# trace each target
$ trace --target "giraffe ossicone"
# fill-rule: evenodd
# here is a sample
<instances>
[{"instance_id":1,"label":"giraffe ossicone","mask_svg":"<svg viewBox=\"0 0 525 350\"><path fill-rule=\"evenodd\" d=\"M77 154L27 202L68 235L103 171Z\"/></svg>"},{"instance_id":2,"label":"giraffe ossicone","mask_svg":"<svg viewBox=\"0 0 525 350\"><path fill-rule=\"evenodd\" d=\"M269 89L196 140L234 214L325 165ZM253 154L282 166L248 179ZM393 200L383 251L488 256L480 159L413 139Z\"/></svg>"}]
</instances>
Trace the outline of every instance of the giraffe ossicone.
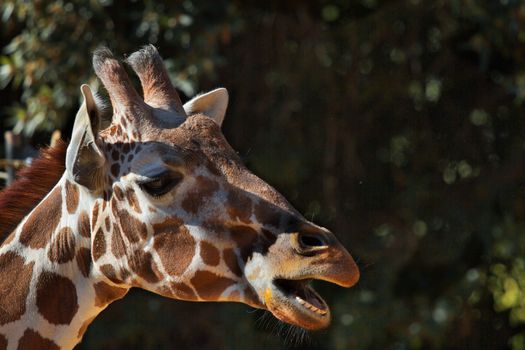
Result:
<instances>
[{"instance_id":1,"label":"giraffe ossicone","mask_svg":"<svg viewBox=\"0 0 525 350\"><path fill-rule=\"evenodd\" d=\"M247 170L220 130L228 102L228 92L222 88L196 97L183 105L169 78L161 58L154 46L147 46L128 57L126 61L138 76L143 90L142 96L136 91L121 63L106 49L96 50L93 60L94 70L108 92L113 110L110 125L103 125L101 109L87 84L80 87L84 101L76 117L71 138L65 155L57 151L64 165L53 186L10 229L0 233L5 238L0 247L0 349L71 349L80 341L87 327L108 304L123 297L134 286L171 298L194 301L223 301L240 302L269 311L280 320L308 329L324 329L330 322L330 308L308 283L312 280L323 280L346 287L354 286L360 275L353 259L331 232L306 220L275 189ZM15 199L6 197L14 190L7 189L0 197L0 209L16 205ZM52 149L40 162L55 161Z\"/></svg>"}]
</instances>

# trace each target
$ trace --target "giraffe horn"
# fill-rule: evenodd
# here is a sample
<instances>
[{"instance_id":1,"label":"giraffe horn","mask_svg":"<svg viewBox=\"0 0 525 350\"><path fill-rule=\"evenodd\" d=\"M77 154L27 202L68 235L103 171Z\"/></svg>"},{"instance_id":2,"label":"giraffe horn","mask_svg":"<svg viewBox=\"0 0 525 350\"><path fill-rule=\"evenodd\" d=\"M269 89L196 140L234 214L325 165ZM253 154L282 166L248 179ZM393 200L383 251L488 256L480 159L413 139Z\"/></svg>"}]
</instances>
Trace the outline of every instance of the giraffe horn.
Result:
<instances>
[{"instance_id":1,"label":"giraffe horn","mask_svg":"<svg viewBox=\"0 0 525 350\"><path fill-rule=\"evenodd\" d=\"M93 66L96 74L102 82L108 93L112 103L114 110L131 110L136 113L131 113L130 117L137 114L142 115L149 115L148 107L134 88L130 79L121 63L116 59L108 48L102 47L95 50L93 57Z\"/></svg>"},{"instance_id":2,"label":"giraffe horn","mask_svg":"<svg viewBox=\"0 0 525 350\"><path fill-rule=\"evenodd\" d=\"M173 113L185 119L186 115L177 91L171 82L162 59L156 48L152 45L145 45L142 49L131 54L126 60L139 77L143 89L144 97L144 101L149 105L153 107L163 109Z\"/></svg>"}]
</instances>

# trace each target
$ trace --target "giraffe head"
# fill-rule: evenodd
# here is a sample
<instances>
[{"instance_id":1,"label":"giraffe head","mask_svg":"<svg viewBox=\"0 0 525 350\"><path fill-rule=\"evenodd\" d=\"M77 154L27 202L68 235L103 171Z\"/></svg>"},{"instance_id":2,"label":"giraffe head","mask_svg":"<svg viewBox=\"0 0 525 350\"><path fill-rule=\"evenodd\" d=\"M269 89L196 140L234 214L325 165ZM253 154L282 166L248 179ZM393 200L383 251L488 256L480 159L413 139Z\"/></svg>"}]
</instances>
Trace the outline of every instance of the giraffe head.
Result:
<instances>
[{"instance_id":1,"label":"giraffe head","mask_svg":"<svg viewBox=\"0 0 525 350\"><path fill-rule=\"evenodd\" d=\"M346 287L354 286L360 275L351 256L331 232L308 221L295 210L282 195L247 169L225 139L220 128L228 102L227 90L221 88L196 97L183 105L170 81L161 58L154 47L148 46L128 57L127 62L139 77L143 92L143 98L136 92L122 65L105 49L96 51L93 59L95 72L109 93L113 111L111 122L103 128L99 109L88 86L82 85L84 103L77 115L66 159L67 183L93 199L91 209L91 251L95 271L118 285L143 288L168 297L196 301L235 301L268 310L280 320L309 329L325 328L330 322L330 308L309 284L309 280L323 280Z\"/></svg>"}]
</instances>

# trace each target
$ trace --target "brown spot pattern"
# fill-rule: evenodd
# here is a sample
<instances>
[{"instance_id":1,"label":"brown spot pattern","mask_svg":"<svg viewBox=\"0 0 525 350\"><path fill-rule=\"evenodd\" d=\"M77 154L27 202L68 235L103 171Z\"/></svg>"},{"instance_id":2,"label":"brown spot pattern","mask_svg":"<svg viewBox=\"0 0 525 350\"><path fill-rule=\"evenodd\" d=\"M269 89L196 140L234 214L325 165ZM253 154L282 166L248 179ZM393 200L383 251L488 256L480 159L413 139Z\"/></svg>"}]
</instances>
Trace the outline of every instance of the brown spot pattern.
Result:
<instances>
[{"instance_id":1,"label":"brown spot pattern","mask_svg":"<svg viewBox=\"0 0 525 350\"><path fill-rule=\"evenodd\" d=\"M163 223L154 225L155 234L154 243L154 248L157 252L166 271L173 276L179 276L187 269L195 253L196 243L194 239L190 234L186 227L181 224L180 220L169 218Z\"/></svg>"},{"instance_id":2,"label":"brown spot pattern","mask_svg":"<svg viewBox=\"0 0 525 350\"><path fill-rule=\"evenodd\" d=\"M79 330L77 336L77 338L82 338L86 331L89 325L92 323L96 316L90 318L85 321L84 321Z\"/></svg>"},{"instance_id":3,"label":"brown spot pattern","mask_svg":"<svg viewBox=\"0 0 525 350\"><path fill-rule=\"evenodd\" d=\"M119 186L115 186L114 188L114 192L117 199L117 200L122 201L124 196L123 197L123 192L121 188Z\"/></svg>"},{"instance_id":4,"label":"brown spot pattern","mask_svg":"<svg viewBox=\"0 0 525 350\"><path fill-rule=\"evenodd\" d=\"M259 248L260 246L260 253L264 255L266 255L271 246L275 243L277 239L277 235L272 234L271 232L264 229L261 229L261 230L263 234L258 245Z\"/></svg>"},{"instance_id":5,"label":"brown spot pattern","mask_svg":"<svg viewBox=\"0 0 525 350\"><path fill-rule=\"evenodd\" d=\"M24 266L24 259L13 252L8 252L0 256L0 291L2 291L2 296L0 299L0 325L18 320L26 311L26 300L29 290L29 285L32 275L33 263Z\"/></svg>"},{"instance_id":6,"label":"brown spot pattern","mask_svg":"<svg viewBox=\"0 0 525 350\"><path fill-rule=\"evenodd\" d=\"M143 238L147 237L147 228L145 224L128 213L128 212L122 210L118 212L118 217L121 227L122 231L129 241L131 243L135 243L139 241L139 237Z\"/></svg>"},{"instance_id":7,"label":"brown spot pattern","mask_svg":"<svg viewBox=\"0 0 525 350\"><path fill-rule=\"evenodd\" d=\"M115 226L112 235L111 250L114 256L118 258L119 258L125 255L126 251L126 246L122 236L122 234L118 226Z\"/></svg>"},{"instance_id":8,"label":"brown spot pattern","mask_svg":"<svg viewBox=\"0 0 525 350\"><path fill-rule=\"evenodd\" d=\"M77 226L78 231L82 237L90 238L90 228L89 219L88 215L86 211L82 211L79 216L78 223L78 228Z\"/></svg>"},{"instance_id":9,"label":"brown spot pattern","mask_svg":"<svg viewBox=\"0 0 525 350\"><path fill-rule=\"evenodd\" d=\"M36 349L55 350L60 350L59 346L51 340L43 337L35 331L31 329L26 329L22 337L20 338L17 349L20 350Z\"/></svg>"},{"instance_id":10,"label":"brown spot pattern","mask_svg":"<svg viewBox=\"0 0 525 350\"><path fill-rule=\"evenodd\" d=\"M241 299L240 296L240 292L237 290L234 291L228 296L228 300L233 301L239 301Z\"/></svg>"},{"instance_id":11,"label":"brown spot pattern","mask_svg":"<svg viewBox=\"0 0 525 350\"><path fill-rule=\"evenodd\" d=\"M173 233L178 232L178 228L183 224L182 220L176 217L169 217L164 220L164 221L159 223L153 224L153 234L155 235L165 233Z\"/></svg>"},{"instance_id":12,"label":"brown spot pattern","mask_svg":"<svg viewBox=\"0 0 525 350\"><path fill-rule=\"evenodd\" d=\"M106 249L106 242L105 237L103 231L99 228L95 234L95 236L93 240L93 258L96 262L103 254L104 256Z\"/></svg>"},{"instance_id":13,"label":"brown spot pattern","mask_svg":"<svg viewBox=\"0 0 525 350\"><path fill-rule=\"evenodd\" d=\"M116 198L117 197L112 197L111 200L111 208L113 212L115 215L116 217L118 214L118 202Z\"/></svg>"},{"instance_id":14,"label":"brown spot pattern","mask_svg":"<svg viewBox=\"0 0 525 350\"><path fill-rule=\"evenodd\" d=\"M223 250L223 258L226 264L230 270L232 272L238 276L242 276L242 271L240 266L239 265L236 254L232 248L228 248Z\"/></svg>"},{"instance_id":15,"label":"brown spot pattern","mask_svg":"<svg viewBox=\"0 0 525 350\"><path fill-rule=\"evenodd\" d=\"M209 172L217 176L221 176L222 174L219 170L215 165L216 164L210 163L212 162L207 162L206 164L206 168L207 168Z\"/></svg>"},{"instance_id":16,"label":"brown spot pattern","mask_svg":"<svg viewBox=\"0 0 525 350\"><path fill-rule=\"evenodd\" d=\"M75 238L72 231L69 227L63 227L58 233L55 238L50 247L48 253L48 257L51 261L61 263L65 263L70 261L74 259L75 253Z\"/></svg>"},{"instance_id":17,"label":"brown spot pattern","mask_svg":"<svg viewBox=\"0 0 525 350\"><path fill-rule=\"evenodd\" d=\"M79 307L77 297L76 289L71 280L51 272L43 271L39 277L36 288L36 304L41 315L52 324L69 324L77 312Z\"/></svg>"},{"instance_id":18,"label":"brown spot pattern","mask_svg":"<svg viewBox=\"0 0 525 350\"><path fill-rule=\"evenodd\" d=\"M252 244L256 240L258 235L256 230L248 226L235 226L230 228L231 236L237 244L239 246L244 246Z\"/></svg>"},{"instance_id":19,"label":"brown spot pattern","mask_svg":"<svg viewBox=\"0 0 525 350\"><path fill-rule=\"evenodd\" d=\"M220 260L220 252L216 247L209 243L205 241L201 241L200 244L200 254L203 261L208 265L212 266L216 266L219 264Z\"/></svg>"},{"instance_id":20,"label":"brown spot pattern","mask_svg":"<svg viewBox=\"0 0 525 350\"><path fill-rule=\"evenodd\" d=\"M112 159L115 161L117 161L118 160L120 155L118 151L115 149L114 149L111 154Z\"/></svg>"},{"instance_id":21,"label":"brown spot pattern","mask_svg":"<svg viewBox=\"0 0 525 350\"><path fill-rule=\"evenodd\" d=\"M242 261L246 262L248 258L253 252L253 248L256 241L258 237L258 233L252 228L248 226L235 226L230 228L230 232L233 239L237 244L240 250Z\"/></svg>"},{"instance_id":22,"label":"brown spot pattern","mask_svg":"<svg viewBox=\"0 0 525 350\"><path fill-rule=\"evenodd\" d=\"M228 193L227 202L227 210L228 214L232 220L238 220L244 223L250 223L250 219L252 212L252 200L240 191L235 189Z\"/></svg>"},{"instance_id":23,"label":"brown spot pattern","mask_svg":"<svg viewBox=\"0 0 525 350\"><path fill-rule=\"evenodd\" d=\"M105 223L106 232L110 232L111 230L111 226L110 217L108 216L106 216L105 221L104 219Z\"/></svg>"},{"instance_id":24,"label":"brown spot pattern","mask_svg":"<svg viewBox=\"0 0 525 350\"><path fill-rule=\"evenodd\" d=\"M91 258L91 253L90 249L85 248L81 248L77 251L76 256L76 261L79 269L84 277L88 278L91 270L92 263Z\"/></svg>"},{"instance_id":25,"label":"brown spot pattern","mask_svg":"<svg viewBox=\"0 0 525 350\"><path fill-rule=\"evenodd\" d=\"M62 202L60 188L56 187L53 191L34 211L28 218L23 227L21 232L19 241L24 245L28 246L34 249L42 248L46 246L50 240L52 235L59 223L61 216L61 210Z\"/></svg>"},{"instance_id":26,"label":"brown spot pattern","mask_svg":"<svg viewBox=\"0 0 525 350\"><path fill-rule=\"evenodd\" d=\"M122 267L119 271L120 275L120 279L123 281L127 281L127 280L130 276L131 275L129 271L123 268Z\"/></svg>"},{"instance_id":27,"label":"brown spot pattern","mask_svg":"<svg viewBox=\"0 0 525 350\"><path fill-rule=\"evenodd\" d=\"M217 300L227 287L228 287L235 283L235 281L231 279L217 275L214 273L207 271L197 271L194 276L191 280L191 282L201 299L210 301Z\"/></svg>"},{"instance_id":28,"label":"brown spot pattern","mask_svg":"<svg viewBox=\"0 0 525 350\"><path fill-rule=\"evenodd\" d=\"M275 227L279 227L281 216L281 212L271 204L262 200L254 206L254 212L258 222L264 225L271 225Z\"/></svg>"},{"instance_id":29,"label":"brown spot pattern","mask_svg":"<svg viewBox=\"0 0 525 350\"><path fill-rule=\"evenodd\" d=\"M139 276L146 281L150 283L155 283L160 281L161 277L161 273L159 272L155 262L152 256L149 252L145 252L141 250L136 250L133 256L129 261L129 265L132 270Z\"/></svg>"},{"instance_id":30,"label":"brown spot pattern","mask_svg":"<svg viewBox=\"0 0 525 350\"><path fill-rule=\"evenodd\" d=\"M132 207L134 211L140 214L141 213L142 213L139 202L137 198L133 189L129 188L126 193L126 196L130 206Z\"/></svg>"},{"instance_id":31,"label":"brown spot pattern","mask_svg":"<svg viewBox=\"0 0 525 350\"><path fill-rule=\"evenodd\" d=\"M118 277L115 270L112 265L106 264L105 264L100 267L101 272L110 280L115 283L118 284L122 283L122 282Z\"/></svg>"},{"instance_id":32,"label":"brown spot pattern","mask_svg":"<svg viewBox=\"0 0 525 350\"><path fill-rule=\"evenodd\" d=\"M95 203L94 207L92 211L92 217L91 230L94 230L97 222L98 221L99 205L98 203ZM105 204L105 201L104 202Z\"/></svg>"},{"instance_id":33,"label":"brown spot pattern","mask_svg":"<svg viewBox=\"0 0 525 350\"><path fill-rule=\"evenodd\" d=\"M115 300L120 299L126 295L127 289L118 287L112 286L104 282L99 282L93 285L95 292L95 307L101 307L105 306Z\"/></svg>"},{"instance_id":34,"label":"brown spot pattern","mask_svg":"<svg viewBox=\"0 0 525 350\"><path fill-rule=\"evenodd\" d=\"M171 284L170 282L170 287L167 293L168 296L178 298L178 299L192 301L197 300L197 297L191 287L184 283L182 283L172 282Z\"/></svg>"},{"instance_id":35,"label":"brown spot pattern","mask_svg":"<svg viewBox=\"0 0 525 350\"><path fill-rule=\"evenodd\" d=\"M274 244L277 239L277 235L265 229L261 229L263 235L270 246Z\"/></svg>"},{"instance_id":36,"label":"brown spot pattern","mask_svg":"<svg viewBox=\"0 0 525 350\"><path fill-rule=\"evenodd\" d=\"M119 163L114 163L111 167L111 173L114 177L118 177L118 176L120 172L120 167Z\"/></svg>"},{"instance_id":37,"label":"brown spot pattern","mask_svg":"<svg viewBox=\"0 0 525 350\"><path fill-rule=\"evenodd\" d=\"M219 186L217 182L202 176L197 176L196 179L195 189L188 192L187 196L184 199L181 204L182 208L187 212L192 214L196 214L199 208L218 190Z\"/></svg>"},{"instance_id":38,"label":"brown spot pattern","mask_svg":"<svg viewBox=\"0 0 525 350\"><path fill-rule=\"evenodd\" d=\"M66 192L65 197L66 195L66 207L69 214L73 214L76 212L79 202L79 191L77 186L72 184L67 180L66 181L65 188Z\"/></svg>"}]
</instances>

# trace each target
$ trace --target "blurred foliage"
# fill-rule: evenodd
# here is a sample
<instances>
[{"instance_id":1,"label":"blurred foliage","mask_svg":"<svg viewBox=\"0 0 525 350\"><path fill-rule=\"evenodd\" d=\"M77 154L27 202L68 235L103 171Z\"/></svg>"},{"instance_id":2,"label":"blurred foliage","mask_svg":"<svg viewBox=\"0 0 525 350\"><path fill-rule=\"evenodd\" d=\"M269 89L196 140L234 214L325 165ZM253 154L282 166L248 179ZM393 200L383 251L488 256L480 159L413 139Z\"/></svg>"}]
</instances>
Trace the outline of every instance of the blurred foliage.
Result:
<instances>
[{"instance_id":1,"label":"blurred foliage","mask_svg":"<svg viewBox=\"0 0 525 350\"><path fill-rule=\"evenodd\" d=\"M334 230L358 260L362 270L362 281L351 291L324 285L318 286L335 310L331 329L310 335L304 349L525 349L525 3L515 0L391 0L264 1L117 1L2 1L0 76L3 126L29 135L58 127L68 131L79 100L78 86L85 81L97 87L90 65L90 52L102 43L121 53L129 53L146 43L154 43L166 59L172 79L186 96L224 84L231 92L231 103L224 127L225 134L253 170L282 191L307 217ZM289 348L295 340L290 331L243 306L181 303L137 292L111 306L89 329L80 348L117 349L197 348L202 349Z\"/></svg>"},{"instance_id":2,"label":"blurred foliage","mask_svg":"<svg viewBox=\"0 0 525 350\"><path fill-rule=\"evenodd\" d=\"M118 52L131 52L144 43L154 43L160 47L164 55L175 53L179 56L184 56L185 60L166 60L177 86L186 93L193 96L196 82L201 74L213 79L216 66L221 63L221 58L217 53L219 44L228 42L231 35L238 31L240 20L235 18L235 8L223 1L209 2L197 5L190 1L160 3L156 1L134 2L120 1L6 1L2 2L2 34L8 41L3 47L0 63L0 88L8 85L21 91L20 103L10 106L6 113L11 118L8 123L15 126L13 130L31 135L38 129L48 130L64 126L72 109L78 105L78 84L82 81L98 86L92 74L90 55L97 46L106 45ZM171 49L162 50L169 45Z\"/></svg>"}]
</instances>

